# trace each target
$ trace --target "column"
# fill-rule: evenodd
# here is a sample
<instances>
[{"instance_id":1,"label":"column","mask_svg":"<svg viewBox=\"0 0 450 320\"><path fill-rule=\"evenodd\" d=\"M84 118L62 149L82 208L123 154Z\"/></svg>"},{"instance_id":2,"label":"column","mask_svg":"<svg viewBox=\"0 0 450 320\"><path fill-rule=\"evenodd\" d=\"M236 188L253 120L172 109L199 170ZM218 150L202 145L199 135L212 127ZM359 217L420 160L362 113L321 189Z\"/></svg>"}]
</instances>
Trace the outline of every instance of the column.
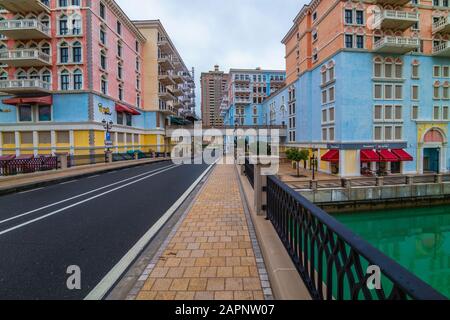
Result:
<instances>
[{"instance_id":1,"label":"column","mask_svg":"<svg viewBox=\"0 0 450 320\"><path fill-rule=\"evenodd\" d=\"M53 131L52 129L51 134L51 151L53 155L56 154L57 150L56 145L57 147L56 135L56 131Z\"/></svg>"},{"instance_id":2,"label":"column","mask_svg":"<svg viewBox=\"0 0 450 320\"><path fill-rule=\"evenodd\" d=\"M75 131L71 130L69 132L69 138L70 150L70 154L73 155L75 154L75 145L74 132Z\"/></svg>"},{"instance_id":3,"label":"column","mask_svg":"<svg viewBox=\"0 0 450 320\"><path fill-rule=\"evenodd\" d=\"M1 131L0 132L0 156L4 155L3 154L3 135Z\"/></svg>"},{"instance_id":4,"label":"column","mask_svg":"<svg viewBox=\"0 0 450 320\"><path fill-rule=\"evenodd\" d=\"M33 153L35 157L37 157L39 152L39 138L38 133L37 131L33 131Z\"/></svg>"},{"instance_id":5,"label":"column","mask_svg":"<svg viewBox=\"0 0 450 320\"><path fill-rule=\"evenodd\" d=\"M423 162L423 145L421 144L419 144L417 152L417 160L416 158L417 168L418 174L422 174L424 173Z\"/></svg>"},{"instance_id":6,"label":"column","mask_svg":"<svg viewBox=\"0 0 450 320\"><path fill-rule=\"evenodd\" d=\"M16 153L16 156L20 156L21 151L20 150L20 143L21 145L20 136L20 132L16 131L15 134Z\"/></svg>"},{"instance_id":7,"label":"column","mask_svg":"<svg viewBox=\"0 0 450 320\"><path fill-rule=\"evenodd\" d=\"M440 164L440 173L447 173L447 152L448 144L443 144L442 148L440 150L440 157L441 155Z\"/></svg>"},{"instance_id":8,"label":"column","mask_svg":"<svg viewBox=\"0 0 450 320\"><path fill-rule=\"evenodd\" d=\"M119 149L118 144L119 146L118 136L118 132L114 132L114 136L115 150L116 153L119 153Z\"/></svg>"}]
</instances>

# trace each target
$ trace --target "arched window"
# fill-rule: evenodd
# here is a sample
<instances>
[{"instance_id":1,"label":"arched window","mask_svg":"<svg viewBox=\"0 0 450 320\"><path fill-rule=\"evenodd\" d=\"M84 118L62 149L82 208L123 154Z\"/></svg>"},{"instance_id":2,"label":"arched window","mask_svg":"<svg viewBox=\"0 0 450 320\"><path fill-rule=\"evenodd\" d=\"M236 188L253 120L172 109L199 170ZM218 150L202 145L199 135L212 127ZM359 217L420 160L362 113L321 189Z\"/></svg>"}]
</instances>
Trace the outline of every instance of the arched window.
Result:
<instances>
[{"instance_id":1,"label":"arched window","mask_svg":"<svg viewBox=\"0 0 450 320\"><path fill-rule=\"evenodd\" d=\"M71 21L72 33L74 35L81 35L82 33L82 19L80 15L76 14L71 17Z\"/></svg>"},{"instance_id":2,"label":"arched window","mask_svg":"<svg viewBox=\"0 0 450 320\"><path fill-rule=\"evenodd\" d=\"M68 23L68 19L66 15L63 15L59 17L58 22L58 27L59 35L67 35L69 32Z\"/></svg>"},{"instance_id":3,"label":"arched window","mask_svg":"<svg viewBox=\"0 0 450 320\"><path fill-rule=\"evenodd\" d=\"M63 70L60 75L60 86L61 90L69 90L70 86L70 75L69 71L65 70Z\"/></svg>"},{"instance_id":4,"label":"arched window","mask_svg":"<svg viewBox=\"0 0 450 320\"><path fill-rule=\"evenodd\" d=\"M123 79L123 66L121 62L118 63L118 68L117 70L118 74L118 78L121 79Z\"/></svg>"},{"instance_id":5,"label":"arched window","mask_svg":"<svg viewBox=\"0 0 450 320\"><path fill-rule=\"evenodd\" d=\"M41 46L40 50L44 53L48 55L52 54L51 53L51 48L49 43L43 43Z\"/></svg>"},{"instance_id":6,"label":"arched window","mask_svg":"<svg viewBox=\"0 0 450 320\"><path fill-rule=\"evenodd\" d=\"M42 73L42 78L41 76L42 81L47 83L50 84L51 84L51 72L48 70L44 70Z\"/></svg>"},{"instance_id":7,"label":"arched window","mask_svg":"<svg viewBox=\"0 0 450 320\"><path fill-rule=\"evenodd\" d=\"M138 93L137 95L136 101L136 105L139 109L141 105L141 97Z\"/></svg>"},{"instance_id":8,"label":"arched window","mask_svg":"<svg viewBox=\"0 0 450 320\"><path fill-rule=\"evenodd\" d=\"M19 70L16 74L16 78L20 80L24 80L28 78L27 75L27 73L25 71L21 70Z\"/></svg>"},{"instance_id":9,"label":"arched window","mask_svg":"<svg viewBox=\"0 0 450 320\"><path fill-rule=\"evenodd\" d=\"M50 28L50 19L48 15L45 15L41 17L40 20L41 23L48 28Z\"/></svg>"},{"instance_id":10,"label":"arched window","mask_svg":"<svg viewBox=\"0 0 450 320\"><path fill-rule=\"evenodd\" d=\"M69 61L69 45L65 42L64 42L59 45L59 62L62 63L68 63Z\"/></svg>"},{"instance_id":11,"label":"arched window","mask_svg":"<svg viewBox=\"0 0 450 320\"><path fill-rule=\"evenodd\" d=\"M29 72L29 79L40 79L40 77L37 71L35 70L33 70Z\"/></svg>"},{"instance_id":12,"label":"arched window","mask_svg":"<svg viewBox=\"0 0 450 320\"><path fill-rule=\"evenodd\" d=\"M77 41L73 44L72 49L73 57L73 62L76 63L81 63L82 61L82 46L80 42Z\"/></svg>"},{"instance_id":13,"label":"arched window","mask_svg":"<svg viewBox=\"0 0 450 320\"><path fill-rule=\"evenodd\" d=\"M81 70L80 69L76 69L74 72L73 76L74 90L82 90L83 88L83 75Z\"/></svg>"},{"instance_id":14,"label":"arched window","mask_svg":"<svg viewBox=\"0 0 450 320\"><path fill-rule=\"evenodd\" d=\"M72 0L72 6L80 6L81 4L81 0Z\"/></svg>"},{"instance_id":15,"label":"arched window","mask_svg":"<svg viewBox=\"0 0 450 320\"><path fill-rule=\"evenodd\" d=\"M8 73L4 71L3 70L0 74L0 80L8 80Z\"/></svg>"},{"instance_id":16,"label":"arched window","mask_svg":"<svg viewBox=\"0 0 450 320\"><path fill-rule=\"evenodd\" d=\"M104 70L108 69L107 68L107 61L106 52L103 50L101 50L100 55L100 67Z\"/></svg>"},{"instance_id":17,"label":"arched window","mask_svg":"<svg viewBox=\"0 0 450 320\"><path fill-rule=\"evenodd\" d=\"M124 97L123 96L123 85L121 84L119 84L118 89L118 96L119 100L121 100L122 101Z\"/></svg>"},{"instance_id":18,"label":"arched window","mask_svg":"<svg viewBox=\"0 0 450 320\"><path fill-rule=\"evenodd\" d=\"M108 83L107 79L105 75L104 74L101 78L101 92L106 95L108 92Z\"/></svg>"}]
</instances>

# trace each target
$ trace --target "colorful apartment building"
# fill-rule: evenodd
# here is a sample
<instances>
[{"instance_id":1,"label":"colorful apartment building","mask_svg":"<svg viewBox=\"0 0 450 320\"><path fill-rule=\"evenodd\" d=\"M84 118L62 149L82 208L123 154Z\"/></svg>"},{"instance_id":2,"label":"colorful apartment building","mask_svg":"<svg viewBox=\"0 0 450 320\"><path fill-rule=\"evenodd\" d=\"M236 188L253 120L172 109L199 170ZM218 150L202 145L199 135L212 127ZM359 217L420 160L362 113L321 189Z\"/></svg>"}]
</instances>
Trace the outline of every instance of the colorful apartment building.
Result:
<instances>
[{"instance_id":1,"label":"colorful apartment building","mask_svg":"<svg viewBox=\"0 0 450 320\"><path fill-rule=\"evenodd\" d=\"M157 69L163 62L146 54L153 48L158 48L161 44L151 38L146 37L113 0L92 1L88 0L0 0L1 11L0 16L0 90L2 94L0 104L0 155L13 154L44 154L67 153L77 155L103 153L107 144L111 141L113 152L159 148L165 143L165 125L170 119L169 114L179 115L178 108L169 112L161 107L157 90L157 77L147 80L147 70ZM178 54L184 74L179 81L180 86L191 87L191 76ZM113 124L109 140L105 133L104 122Z\"/></svg>"},{"instance_id":2,"label":"colorful apartment building","mask_svg":"<svg viewBox=\"0 0 450 320\"><path fill-rule=\"evenodd\" d=\"M268 97L284 87L286 75L285 71L271 70L262 70L260 67L255 69L231 69L229 72L227 91L223 99L221 106L221 112L223 119L225 125L244 125L253 126L266 124L266 112L263 105L263 101Z\"/></svg>"},{"instance_id":3,"label":"colorful apartment building","mask_svg":"<svg viewBox=\"0 0 450 320\"><path fill-rule=\"evenodd\" d=\"M223 120L221 116L221 111L220 109L223 97L227 91L228 79L228 74L220 70L218 65L215 65L213 70L201 74L201 99L202 121L203 126L206 127L218 126L223 125Z\"/></svg>"},{"instance_id":4,"label":"colorful apartment building","mask_svg":"<svg viewBox=\"0 0 450 320\"><path fill-rule=\"evenodd\" d=\"M289 146L307 149L319 159L319 170L345 177L379 173L388 174L395 173L412 174L428 172L448 172L450 168L448 144L450 95L450 3L444 0L421 0L339 1L314 0L303 8L294 20L294 24L283 40L286 47L286 64L287 86L264 101L268 122L275 124L285 123L289 129Z\"/></svg>"}]
</instances>

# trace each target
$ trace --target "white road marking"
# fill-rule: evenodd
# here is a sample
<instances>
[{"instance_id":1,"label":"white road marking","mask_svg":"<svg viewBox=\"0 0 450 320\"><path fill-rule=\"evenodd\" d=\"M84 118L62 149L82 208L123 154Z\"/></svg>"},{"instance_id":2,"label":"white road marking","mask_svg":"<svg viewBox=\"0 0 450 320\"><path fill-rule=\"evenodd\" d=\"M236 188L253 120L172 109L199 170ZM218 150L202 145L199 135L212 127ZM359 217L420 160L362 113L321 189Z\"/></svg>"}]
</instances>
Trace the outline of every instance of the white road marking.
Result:
<instances>
[{"instance_id":1,"label":"white road marking","mask_svg":"<svg viewBox=\"0 0 450 320\"><path fill-rule=\"evenodd\" d=\"M138 178L142 176L156 172L163 169L174 167L174 165L169 165L171 166L168 166L153 170L128 178L117 182L90 191L64 200L47 205L18 215L12 217L4 220L0 221L0 225L13 220L26 216L45 209L73 200L93 193L102 190L119 184L125 182Z\"/></svg>"},{"instance_id":2,"label":"white road marking","mask_svg":"<svg viewBox=\"0 0 450 320\"><path fill-rule=\"evenodd\" d=\"M102 299L119 279L129 266L138 256L152 239L170 218L186 199L211 169L215 165L213 164L208 167L203 173L169 209L146 233L126 254L109 272L100 282L83 300L98 300Z\"/></svg>"},{"instance_id":3,"label":"white road marking","mask_svg":"<svg viewBox=\"0 0 450 320\"><path fill-rule=\"evenodd\" d=\"M73 183L79 181L77 180L70 180L72 181L69 181L65 182L59 184L61 185L65 185Z\"/></svg>"},{"instance_id":4,"label":"white road marking","mask_svg":"<svg viewBox=\"0 0 450 320\"><path fill-rule=\"evenodd\" d=\"M25 194L40 190L45 189L42 187L40 188L38 188L26 191L21 192L18 194Z\"/></svg>"},{"instance_id":5,"label":"white road marking","mask_svg":"<svg viewBox=\"0 0 450 320\"><path fill-rule=\"evenodd\" d=\"M86 179L90 179L95 178L101 176L99 175L93 175L95 176L91 176Z\"/></svg>"},{"instance_id":6,"label":"white road marking","mask_svg":"<svg viewBox=\"0 0 450 320\"><path fill-rule=\"evenodd\" d=\"M5 230L0 232L0 236L10 232L26 226L33 223L44 219L57 214L61 212L72 208L78 206L82 204L101 197L108 194L124 188L149 178L178 167L179 166L175 166L152 174L126 184L115 188L87 199L83 200L68 206L36 218L23 223Z\"/></svg>"}]
</instances>

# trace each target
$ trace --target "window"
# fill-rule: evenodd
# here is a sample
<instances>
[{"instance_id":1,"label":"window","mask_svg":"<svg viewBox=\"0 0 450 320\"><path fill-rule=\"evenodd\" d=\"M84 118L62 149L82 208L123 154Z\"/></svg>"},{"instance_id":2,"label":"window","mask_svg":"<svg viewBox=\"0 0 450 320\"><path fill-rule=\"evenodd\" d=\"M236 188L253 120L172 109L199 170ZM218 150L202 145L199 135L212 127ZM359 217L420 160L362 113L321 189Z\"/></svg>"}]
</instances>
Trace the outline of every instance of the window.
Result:
<instances>
[{"instance_id":1,"label":"window","mask_svg":"<svg viewBox=\"0 0 450 320\"><path fill-rule=\"evenodd\" d=\"M413 106L412 109L412 114L411 116L412 120L418 120L419 118L419 106Z\"/></svg>"},{"instance_id":2,"label":"window","mask_svg":"<svg viewBox=\"0 0 450 320\"><path fill-rule=\"evenodd\" d=\"M335 110L334 108L330 108L329 111L329 120L330 122L334 122L335 120Z\"/></svg>"},{"instance_id":3,"label":"window","mask_svg":"<svg viewBox=\"0 0 450 320\"><path fill-rule=\"evenodd\" d=\"M325 90L323 91L322 92L322 104L326 104L327 102L327 91Z\"/></svg>"},{"instance_id":4,"label":"window","mask_svg":"<svg viewBox=\"0 0 450 320\"><path fill-rule=\"evenodd\" d=\"M348 24L353 24L353 10L347 9L345 11L345 23Z\"/></svg>"},{"instance_id":5,"label":"window","mask_svg":"<svg viewBox=\"0 0 450 320\"><path fill-rule=\"evenodd\" d=\"M385 85L384 90L384 97L386 100L390 100L393 99L393 86L391 85Z\"/></svg>"},{"instance_id":6,"label":"window","mask_svg":"<svg viewBox=\"0 0 450 320\"><path fill-rule=\"evenodd\" d=\"M403 98L403 86L401 85L395 85L395 100L402 100Z\"/></svg>"},{"instance_id":7,"label":"window","mask_svg":"<svg viewBox=\"0 0 450 320\"><path fill-rule=\"evenodd\" d=\"M116 30L119 35L123 34L122 33L122 25L120 21L117 21L117 23Z\"/></svg>"},{"instance_id":8,"label":"window","mask_svg":"<svg viewBox=\"0 0 450 320\"><path fill-rule=\"evenodd\" d=\"M441 67L439 66L434 66L433 69L433 77L440 77L441 75Z\"/></svg>"},{"instance_id":9,"label":"window","mask_svg":"<svg viewBox=\"0 0 450 320\"><path fill-rule=\"evenodd\" d=\"M67 70L63 70L61 73L60 78L60 86L61 90L69 90L70 84L70 76L68 71Z\"/></svg>"},{"instance_id":10,"label":"window","mask_svg":"<svg viewBox=\"0 0 450 320\"><path fill-rule=\"evenodd\" d=\"M118 67L118 78L121 79L123 78L123 67L119 62Z\"/></svg>"},{"instance_id":11,"label":"window","mask_svg":"<svg viewBox=\"0 0 450 320\"><path fill-rule=\"evenodd\" d=\"M419 77L419 65L413 65L412 68L412 78L414 79L418 79Z\"/></svg>"},{"instance_id":12,"label":"window","mask_svg":"<svg viewBox=\"0 0 450 320\"><path fill-rule=\"evenodd\" d=\"M313 20L314 21L316 21L318 16L317 12L315 12L312 14Z\"/></svg>"},{"instance_id":13,"label":"window","mask_svg":"<svg viewBox=\"0 0 450 320\"><path fill-rule=\"evenodd\" d=\"M335 91L334 87L332 87L327 91L329 91L328 94L329 100L330 102L334 102L335 100Z\"/></svg>"},{"instance_id":14,"label":"window","mask_svg":"<svg viewBox=\"0 0 450 320\"><path fill-rule=\"evenodd\" d=\"M359 49L364 49L364 36L360 35L357 35L356 38L356 47Z\"/></svg>"},{"instance_id":15,"label":"window","mask_svg":"<svg viewBox=\"0 0 450 320\"><path fill-rule=\"evenodd\" d=\"M104 45L106 45L106 32L103 26L102 26L100 30L100 42Z\"/></svg>"},{"instance_id":16,"label":"window","mask_svg":"<svg viewBox=\"0 0 450 320\"><path fill-rule=\"evenodd\" d=\"M106 76L102 76L101 81L101 92L106 95L108 92L108 85Z\"/></svg>"},{"instance_id":17,"label":"window","mask_svg":"<svg viewBox=\"0 0 450 320\"><path fill-rule=\"evenodd\" d=\"M327 110L325 109L323 110L322 111L322 123L327 123Z\"/></svg>"},{"instance_id":18,"label":"window","mask_svg":"<svg viewBox=\"0 0 450 320\"><path fill-rule=\"evenodd\" d=\"M387 120L392 120L393 118L392 106L385 106L384 113L384 119Z\"/></svg>"},{"instance_id":19,"label":"window","mask_svg":"<svg viewBox=\"0 0 450 320\"><path fill-rule=\"evenodd\" d=\"M402 110L402 106L398 105L396 106L395 107L395 120L401 120L403 119Z\"/></svg>"},{"instance_id":20,"label":"window","mask_svg":"<svg viewBox=\"0 0 450 320\"><path fill-rule=\"evenodd\" d=\"M123 86L121 85L119 85L118 90L118 94L119 100L123 100Z\"/></svg>"},{"instance_id":21,"label":"window","mask_svg":"<svg viewBox=\"0 0 450 320\"><path fill-rule=\"evenodd\" d=\"M356 23L359 25L363 25L364 23L364 11L358 10L356 10Z\"/></svg>"},{"instance_id":22,"label":"window","mask_svg":"<svg viewBox=\"0 0 450 320\"><path fill-rule=\"evenodd\" d=\"M398 62L396 62L395 65L395 78L400 79L403 77L403 64Z\"/></svg>"},{"instance_id":23,"label":"window","mask_svg":"<svg viewBox=\"0 0 450 320\"><path fill-rule=\"evenodd\" d=\"M402 134L403 128L400 126L396 126L395 129L395 140L402 140Z\"/></svg>"},{"instance_id":24,"label":"window","mask_svg":"<svg viewBox=\"0 0 450 320\"><path fill-rule=\"evenodd\" d=\"M345 36L345 47L348 48L353 48L353 35L347 34Z\"/></svg>"},{"instance_id":25,"label":"window","mask_svg":"<svg viewBox=\"0 0 450 320\"><path fill-rule=\"evenodd\" d=\"M49 70L45 70L44 72L43 70L42 77L42 81L50 84L51 82L51 74Z\"/></svg>"},{"instance_id":26,"label":"window","mask_svg":"<svg viewBox=\"0 0 450 320\"><path fill-rule=\"evenodd\" d=\"M447 120L445 121L449 120L449 108L448 106L444 106L443 109L443 117L442 115L443 120Z\"/></svg>"},{"instance_id":27,"label":"window","mask_svg":"<svg viewBox=\"0 0 450 320\"><path fill-rule=\"evenodd\" d=\"M375 84L374 87L374 98L377 99L383 99L382 87L383 86L379 84Z\"/></svg>"},{"instance_id":28,"label":"window","mask_svg":"<svg viewBox=\"0 0 450 320\"><path fill-rule=\"evenodd\" d=\"M327 137L327 130L328 129L324 128L322 130L322 139L323 141L327 141L328 140Z\"/></svg>"},{"instance_id":29,"label":"window","mask_svg":"<svg viewBox=\"0 0 450 320\"><path fill-rule=\"evenodd\" d=\"M67 16L63 15L59 18L59 35L67 35L69 33L68 24L68 20Z\"/></svg>"},{"instance_id":30,"label":"window","mask_svg":"<svg viewBox=\"0 0 450 320\"><path fill-rule=\"evenodd\" d=\"M76 63L81 63L82 61L82 47L80 42L75 42L72 47L73 55L73 62Z\"/></svg>"},{"instance_id":31,"label":"window","mask_svg":"<svg viewBox=\"0 0 450 320\"><path fill-rule=\"evenodd\" d=\"M68 63L69 61L69 47L67 43L62 43L60 46L60 63Z\"/></svg>"},{"instance_id":32,"label":"window","mask_svg":"<svg viewBox=\"0 0 450 320\"><path fill-rule=\"evenodd\" d=\"M38 133L38 140L39 144L51 144L51 132L49 131L41 131L39 132Z\"/></svg>"},{"instance_id":33,"label":"window","mask_svg":"<svg viewBox=\"0 0 450 320\"><path fill-rule=\"evenodd\" d=\"M120 112L118 112L117 115L117 124L122 125L123 125L124 119L124 114Z\"/></svg>"},{"instance_id":34,"label":"window","mask_svg":"<svg viewBox=\"0 0 450 320\"><path fill-rule=\"evenodd\" d=\"M333 127L329 129L329 139L330 141L334 141L335 139L335 131Z\"/></svg>"},{"instance_id":35,"label":"window","mask_svg":"<svg viewBox=\"0 0 450 320\"><path fill-rule=\"evenodd\" d=\"M14 145L16 144L15 139L15 133L13 132L3 132L3 143L5 144Z\"/></svg>"},{"instance_id":36,"label":"window","mask_svg":"<svg viewBox=\"0 0 450 320\"><path fill-rule=\"evenodd\" d=\"M386 78L392 78L392 75L393 67L392 63L388 62L386 62L384 66L384 74Z\"/></svg>"},{"instance_id":37,"label":"window","mask_svg":"<svg viewBox=\"0 0 450 320\"><path fill-rule=\"evenodd\" d=\"M20 136L21 144L33 144L33 133L31 132L23 132L19 134L21 135Z\"/></svg>"},{"instance_id":38,"label":"window","mask_svg":"<svg viewBox=\"0 0 450 320\"><path fill-rule=\"evenodd\" d=\"M45 122L52 121L51 112L51 106L39 106L38 109L38 120L41 122Z\"/></svg>"},{"instance_id":39,"label":"window","mask_svg":"<svg viewBox=\"0 0 450 320\"><path fill-rule=\"evenodd\" d=\"M69 144L70 142L70 135L69 131L57 131L56 134L56 143L59 144Z\"/></svg>"},{"instance_id":40,"label":"window","mask_svg":"<svg viewBox=\"0 0 450 320\"><path fill-rule=\"evenodd\" d=\"M374 140L378 141L382 140L382 127L380 126L376 126L374 129Z\"/></svg>"},{"instance_id":41,"label":"window","mask_svg":"<svg viewBox=\"0 0 450 320\"><path fill-rule=\"evenodd\" d=\"M450 76L450 67L448 66L443 66L442 69L442 77L447 78L449 78Z\"/></svg>"},{"instance_id":42,"label":"window","mask_svg":"<svg viewBox=\"0 0 450 320\"><path fill-rule=\"evenodd\" d=\"M373 108L375 108L374 113L374 119L379 121L382 120L382 111L383 107L381 105L377 105Z\"/></svg>"},{"instance_id":43,"label":"window","mask_svg":"<svg viewBox=\"0 0 450 320\"><path fill-rule=\"evenodd\" d=\"M102 50L100 54L100 67L104 70L108 69L107 68L107 59L105 51Z\"/></svg>"},{"instance_id":44,"label":"window","mask_svg":"<svg viewBox=\"0 0 450 320\"><path fill-rule=\"evenodd\" d=\"M132 126L132 116L130 114L126 114L125 116L126 120L126 125L128 126Z\"/></svg>"},{"instance_id":45,"label":"window","mask_svg":"<svg viewBox=\"0 0 450 320\"><path fill-rule=\"evenodd\" d=\"M386 126L384 131L384 139L387 140L392 140L393 138L392 133L393 133L392 131L392 127L390 126Z\"/></svg>"},{"instance_id":46,"label":"window","mask_svg":"<svg viewBox=\"0 0 450 320\"><path fill-rule=\"evenodd\" d=\"M449 98L449 86L447 85L443 87L442 90L443 90L442 94L442 98L446 100L450 99Z\"/></svg>"},{"instance_id":47,"label":"window","mask_svg":"<svg viewBox=\"0 0 450 320\"><path fill-rule=\"evenodd\" d=\"M413 85L412 88L412 100L419 100L419 86L417 85Z\"/></svg>"},{"instance_id":48,"label":"window","mask_svg":"<svg viewBox=\"0 0 450 320\"><path fill-rule=\"evenodd\" d=\"M74 81L73 80L74 86L74 90L82 90L83 88L83 78L82 71L79 69L78 69L74 71L73 77Z\"/></svg>"},{"instance_id":49,"label":"window","mask_svg":"<svg viewBox=\"0 0 450 320\"><path fill-rule=\"evenodd\" d=\"M82 21L81 16L77 15L74 15L72 18L71 22L72 24L72 34L75 35L81 35L82 33Z\"/></svg>"},{"instance_id":50,"label":"window","mask_svg":"<svg viewBox=\"0 0 450 320\"><path fill-rule=\"evenodd\" d=\"M382 63L378 61L377 60L374 64L374 77L379 78L383 77L382 76Z\"/></svg>"},{"instance_id":51,"label":"window","mask_svg":"<svg viewBox=\"0 0 450 320\"><path fill-rule=\"evenodd\" d=\"M68 5L68 0L59 0L58 2L58 6L61 7L67 7Z\"/></svg>"},{"instance_id":52,"label":"window","mask_svg":"<svg viewBox=\"0 0 450 320\"><path fill-rule=\"evenodd\" d=\"M440 90L439 86L434 86L433 91L433 98L436 99L440 99Z\"/></svg>"},{"instance_id":53,"label":"window","mask_svg":"<svg viewBox=\"0 0 450 320\"><path fill-rule=\"evenodd\" d=\"M117 45L117 53L118 57L122 57L123 52L123 48L121 42L118 42Z\"/></svg>"},{"instance_id":54,"label":"window","mask_svg":"<svg viewBox=\"0 0 450 320\"><path fill-rule=\"evenodd\" d=\"M105 3L100 3L99 12L101 18L105 20L106 18L106 8L104 4Z\"/></svg>"},{"instance_id":55,"label":"window","mask_svg":"<svg viewBox=\"0 0 450 320\"><path fill-rule=\"evenodd\" d=\"M32 117L32 107L29 105L22 105L18 107L19 117L19 122L30 122L33 120Z\"/></svg>"},{"instance_id":56,"label":"window","mask_svg":"<svg viewBox=\"0 0 450 320\"><path fill-rule=\"evenodd\" d=\"M440 118L440 108L439 106L435 106L433 110L434 110L433 113L433 119L435 120L439 120Z\"/></svg>"}]
</instances>

